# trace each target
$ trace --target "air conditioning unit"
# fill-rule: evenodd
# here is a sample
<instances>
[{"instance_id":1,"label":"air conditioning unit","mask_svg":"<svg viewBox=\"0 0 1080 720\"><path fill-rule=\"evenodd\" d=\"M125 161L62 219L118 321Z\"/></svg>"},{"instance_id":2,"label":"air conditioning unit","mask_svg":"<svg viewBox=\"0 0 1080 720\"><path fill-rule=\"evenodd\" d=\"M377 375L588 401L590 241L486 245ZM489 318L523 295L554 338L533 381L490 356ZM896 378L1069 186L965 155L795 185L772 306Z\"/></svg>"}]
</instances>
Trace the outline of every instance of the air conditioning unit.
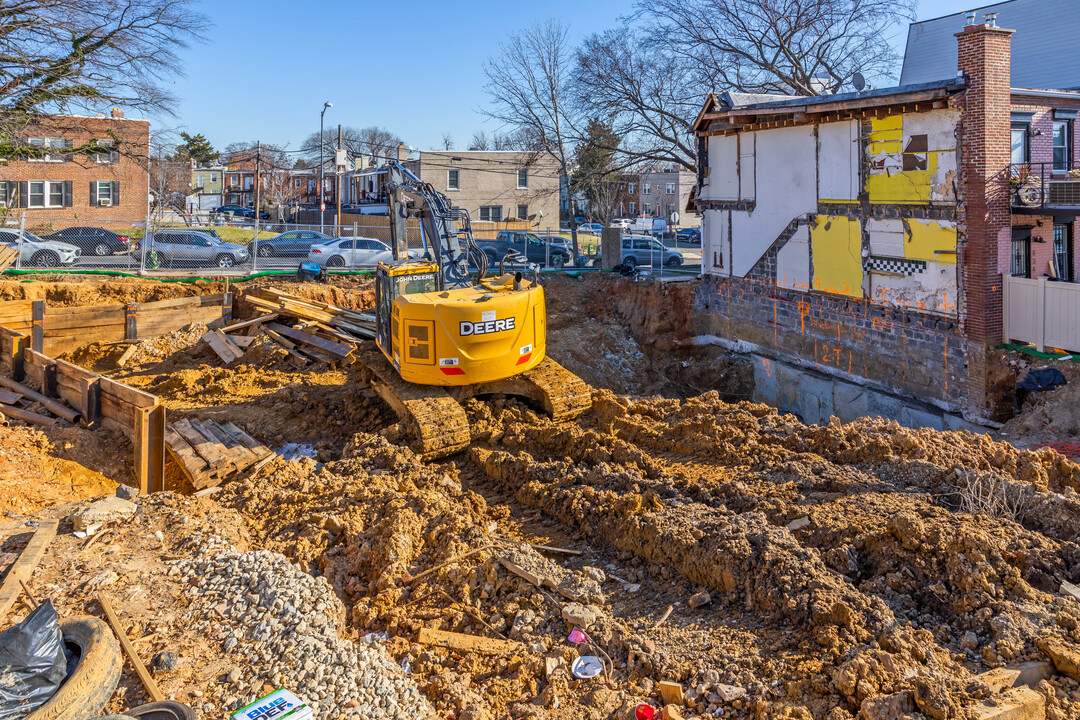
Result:
<instances>
[{"instance_id":1,"label":"air conditioning unit","mask_svg":"<svg viewBox=\"0 0 1080 720\"><path fill-rule=\"evenodd\" d=\"M99 199L97 203L99 207L111 207L112 204L111 199L105 198L103 199Z\"/></svg>"}]
</instances>

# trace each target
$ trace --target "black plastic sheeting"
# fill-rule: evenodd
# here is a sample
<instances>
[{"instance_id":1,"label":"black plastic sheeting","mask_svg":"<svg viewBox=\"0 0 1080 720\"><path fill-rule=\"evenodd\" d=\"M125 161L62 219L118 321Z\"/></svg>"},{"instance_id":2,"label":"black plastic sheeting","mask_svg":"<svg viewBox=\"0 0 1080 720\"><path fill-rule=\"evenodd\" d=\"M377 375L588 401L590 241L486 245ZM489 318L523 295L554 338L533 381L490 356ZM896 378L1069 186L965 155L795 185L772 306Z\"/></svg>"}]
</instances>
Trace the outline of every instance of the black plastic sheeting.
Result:
<instances>
[{"instance_id":1,"label":"black plastic sheeting","mask_svg":"<svg viewBox=\"0 0 1080 720\"><path fill-rule=\"evenodd\" d=\"M24 717L51 698L66 678L67 665L57 613L51 601L44 602L34 610L20 623L0 633L0 720L17 720Z\"/></svg>"},{"instance_id":2,"label":"black plastic sheeting","mask_svg":"<svg viewBox=\"0 0 1080 720\"><path fill-rule=\"evenodd\" d=\"M1032 392L1036 392L1048 390L1058 386L1066 384L1066 379L1063 374L1059 370L1052 368L1030 370L1017 384L1017 389Z\"/></svg>"}]
</instances>

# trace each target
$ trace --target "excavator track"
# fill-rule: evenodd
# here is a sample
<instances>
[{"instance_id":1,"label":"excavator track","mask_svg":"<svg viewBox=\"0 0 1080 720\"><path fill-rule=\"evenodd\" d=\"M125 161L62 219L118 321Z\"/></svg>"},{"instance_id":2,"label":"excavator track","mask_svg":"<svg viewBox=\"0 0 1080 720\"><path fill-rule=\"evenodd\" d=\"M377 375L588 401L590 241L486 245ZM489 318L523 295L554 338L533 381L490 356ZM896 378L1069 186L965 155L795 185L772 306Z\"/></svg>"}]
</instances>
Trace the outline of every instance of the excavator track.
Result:
<instances>
[{"instance_id":1,"label":"excavator track","mask_svg":"<svg viewBox=\"0 0 1080 720\"><path fill-rule=\"evenodd\" d=\"M354 355L354 370L362 382L370 387L394 410L399 419L399 428L391 429L387 434L392 441L404 439L412 450L425 461L446 457L467 448L471 439L467 416L460 404L441 387L412 384L404 381L390 363L373 344L358 349Z\"/></svg>"},{"instance_id":2,"label":"excavator track","mask_svg":"<svg viewBox=\"0 0 1080 720\"><path fill-rule=\"evenodd\" d=\"M392 441L405 440L411 449L426 461L442 458L461 451L469 445L471 437L467 416L460 403L469 398L484 395L501 394L525 397L540 407L557 422L572 419L591 407L591 389L586 383L554 361L547 357L533 369L504 380L447 388L409 383L403 380L390 363L372 343L358 348L354 356L354 371L362 382L372 388L395 412L399 419L398 427L384 432Z\"/></svg>"}]
</instances>

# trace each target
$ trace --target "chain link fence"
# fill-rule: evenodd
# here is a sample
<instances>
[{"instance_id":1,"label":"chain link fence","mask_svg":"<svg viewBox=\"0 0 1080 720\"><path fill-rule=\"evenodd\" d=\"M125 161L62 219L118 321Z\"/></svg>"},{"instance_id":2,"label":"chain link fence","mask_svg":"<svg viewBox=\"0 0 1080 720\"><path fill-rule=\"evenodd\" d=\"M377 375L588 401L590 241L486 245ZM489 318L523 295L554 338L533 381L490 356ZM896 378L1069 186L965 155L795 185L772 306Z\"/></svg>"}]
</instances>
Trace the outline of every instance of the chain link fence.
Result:
<instances>
[{"instance_id":1,"label":"chain link fence","mask_svg":"<svg viewBox=\"0 0 1080 720\"><path fill-rule=\"evenodd\" d=\"M377 215L355 216L353 222L338 224L306 224L275 222L269 219L210 214L165 218L150 218L141 222L37 216L29 214L5 218L0 226L0 243L20 249L14 267L21 270L95 270L150 274L197 275L245 275L265 271L296 271L302 262L311 262L330 271L373 270L380 261L391 261L389 217ZM543 269L552 270L594 267L599 265L600 236L579 231L576 262L569 232L538 232L489 228L475 232L477 244L487 257L489 268L496 270L509 249L515 250ZM674 267L671 254L665 255L658 244L638 259L638 266ZM423 240L418 222L411 220L406 230L410 254L423 254Z\"/></svg>"}]
</instances>

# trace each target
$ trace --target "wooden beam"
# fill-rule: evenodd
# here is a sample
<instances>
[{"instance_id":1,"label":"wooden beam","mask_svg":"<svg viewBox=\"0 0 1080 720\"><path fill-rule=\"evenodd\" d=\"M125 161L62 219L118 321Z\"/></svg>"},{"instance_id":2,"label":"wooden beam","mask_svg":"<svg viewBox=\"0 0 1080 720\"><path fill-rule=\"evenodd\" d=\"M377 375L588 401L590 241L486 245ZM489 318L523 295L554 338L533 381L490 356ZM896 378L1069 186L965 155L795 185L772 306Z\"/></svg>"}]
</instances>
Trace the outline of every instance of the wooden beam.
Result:
<instances>
[{"instance_id":1,"label":"wooden beam","mask_svg":"<svg viewBox=\"0 0 1080 720\"><path fill-rule=\"evenodd\" d=\"M3 354L3 365L14 380L21 381L24 377L24 352L29 340L27 335L7 327L0 327L0 348Z\"/></svg>"},{"instance_id":2,"label":"wooden beam","mask_svg":"<svg viewBox=\"0 0 1080 720\"><path fill-rule=\"evenodd\" d=\"M331 355L346 359L353 351L353 347L326 339L276 323L269 323L267 327L277 333L290 339L317 348Z\"/></svg>"},{"instance_id":3,"label":"wooden beam","mask_svg":"<svg viewBox=\"0 0 1080 720\"><path fill-rule=\"evenodd\" d=\"M165 698L139 657L135 649L132 645L104 591L98 591L97 598L112 629L148 694L154 702L163 702Z\"/></svg>"},{"instance_id":4,"label":"wooden beam","mask_svg":"<svg viewBox=\"0 0 1080 720\"><path fill-rule=\"evenodd\" d=\"M145 494L164 490L164 467L165 445L164 437L165 419L165 406L160 406L136 408L134 441L136 477L140 486L140 492Z\"/></svg>"},{"instance_id":5,"label":"wooden beam","mask_svg":"<svg viewBox=\"0 0 1080 720\"><path fill-rule=\"evenodd\" d=\"M109 395L137 407L152 407L160 404L160 399L153 395L104 377L100 378L101 391L103 395Z\"/></svg>"},{"instance_id":6,"label":"wooden beam","mask_svg":"<svg viewBox=\"0 0 1080 720\"><path fill-rule=\"evenodd\" d=\"M228 333L237 330L261 323L271 321L277 319L280 315L277 313L271 313L243 321L236 322L221 328L222 332Z\"/></svg>"},{"instance_id":7,"label":"wooden beam","mask_svg":"<svg viewBox=\"0 0 1080 720\"><path fill-rule=\"evenodd\" d=\"M39 352L43 352L44 330L44 320L46 309L46 302L43 300L34 300L32 308L32 317L31 348Z\"/></svg>"},{"instance_id":8,"label":"wooden beam","mask_svg":"<svg viewBox=\"0 0 1080 720\"><path fill-rule=\"evenodd\" d=\"M47 548L55 537L59 521L55 519L44 519L41 523L28 544L19 557L11 566L0 587L0 621L6 618L11 609L22 590L21 582L28 582L33 572L43 557Z\"/></svg>"},{"instance_id":9,"label":"wooden beam","mask_svg":"<svg viewBox=\"0 0 1080 720\"><path fill-rule=\"evenodd\" d=\"M202 337L202 340L207 343L223 362L228 363L235 361L243 356L243 351L234 343L219 329L208 330Z\"/></svg>"},{"instance_id":10,"label":"wooden beam","mask_svg":"<svg viewBox=\"0 0 1080 720\"><path fill-rule=\"evenodd\" d=\"M524 646L518 642L445 631L422 627L419 633L419 644L434 646L465 652L473 652L486 655L506 655L523 652Z\"/></svg>"},{"instance_id":11,"label":"wooden beam","mask_svg":"<svg viewBox=\"0 0 1080 720\"><path fill-rule=\"evenodd\" d=\"M228 457L217 447L217 443L204 436L186 418L173 422L174 429L188 442L198 455L205 459L212 471L231 465Z\"/></svg>"}]
</instances>

